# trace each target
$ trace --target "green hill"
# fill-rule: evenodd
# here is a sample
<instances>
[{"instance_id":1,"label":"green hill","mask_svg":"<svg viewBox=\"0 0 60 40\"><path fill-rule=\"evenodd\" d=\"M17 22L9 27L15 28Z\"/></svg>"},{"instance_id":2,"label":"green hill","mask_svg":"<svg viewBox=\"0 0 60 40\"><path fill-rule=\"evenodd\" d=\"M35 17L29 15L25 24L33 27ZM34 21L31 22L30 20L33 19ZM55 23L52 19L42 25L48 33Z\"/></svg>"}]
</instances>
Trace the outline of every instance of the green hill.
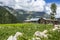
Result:
<instances>
[{"instance_id":1,"label":"green hill","mask_svg":"<svg viewBox=\"0 0 60 40\"><path fill-rule=\"evenodd\" d=\"M5 7L0 6L0 23L16 23L17 21L16 17L9 12L9 11L4 8Z\"/></svg>"}]
</instances>

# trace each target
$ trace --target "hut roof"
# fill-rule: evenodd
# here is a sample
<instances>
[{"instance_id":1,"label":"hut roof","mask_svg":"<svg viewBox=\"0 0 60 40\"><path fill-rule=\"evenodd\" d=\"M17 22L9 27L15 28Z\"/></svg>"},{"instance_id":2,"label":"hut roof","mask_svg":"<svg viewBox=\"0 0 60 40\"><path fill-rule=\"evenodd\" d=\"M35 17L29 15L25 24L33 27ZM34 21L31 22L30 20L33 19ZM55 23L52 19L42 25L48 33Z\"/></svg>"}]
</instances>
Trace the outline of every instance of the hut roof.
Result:
<instances>
[{"instance_id":1,"label":"hut roof","mask_svg":"<svg viewBox=\"0 0 60 40\"><path fill-rule=\"evenodd\" d=\"M32 18L28 20L24 20L27 21L37 21L41 18Z\"/></svg>"}]
</instances>

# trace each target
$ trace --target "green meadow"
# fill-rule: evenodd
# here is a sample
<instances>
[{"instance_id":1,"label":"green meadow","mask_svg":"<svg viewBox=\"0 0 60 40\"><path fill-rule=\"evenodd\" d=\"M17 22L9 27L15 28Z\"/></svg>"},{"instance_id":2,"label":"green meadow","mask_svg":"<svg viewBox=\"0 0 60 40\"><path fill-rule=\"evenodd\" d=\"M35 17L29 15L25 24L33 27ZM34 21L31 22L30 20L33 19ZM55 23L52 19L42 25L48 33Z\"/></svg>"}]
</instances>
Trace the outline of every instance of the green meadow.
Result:
<instances>
[{"instance_id":1,"label":"green meadow","mask_svg":"<svg viewBox=\"0 0 60 40\"><path fill-rule=\"evenodd\" d=\"M48 39L41 39L44 40L60 40L60 32L56 31L52 32L54 31L49 31L53 29L53 25L43 24L31 23L22 23L20 24L0 24L0 40L7 40L8 37L15 34L17 32L21 32L25 35L23 37L25 38L20 38L19 36L18 40L29 40L30 39L31 40L35 32L38 31L48 30L48 34L52 35L53 36L49 36Z\"/></svg>"}]
</instances>

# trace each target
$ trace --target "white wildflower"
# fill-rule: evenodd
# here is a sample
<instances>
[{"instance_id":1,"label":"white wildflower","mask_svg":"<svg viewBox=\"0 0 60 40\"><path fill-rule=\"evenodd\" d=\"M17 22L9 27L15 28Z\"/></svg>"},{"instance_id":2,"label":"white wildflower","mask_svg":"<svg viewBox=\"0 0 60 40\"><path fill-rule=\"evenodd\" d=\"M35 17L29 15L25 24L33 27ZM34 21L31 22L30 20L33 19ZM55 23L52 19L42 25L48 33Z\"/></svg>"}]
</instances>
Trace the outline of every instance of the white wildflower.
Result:
<instances>
[{"instance_id":1,"label":"white wildflower","mask_svg":"<svg viewBox=\"0 0 60 40\"><path fill-rule=\"evenodd\" d=\"M43 33L47 33L49 31L45 30L44 29Z\"/></svg>"},{"instance_id":2,"label":"white wildflower","mask_svg":"<svg viewBox=\"0 0 60 40\"><path fill-rule=\"evenodd\" d=\"M35 38L32 38L32 40L35 40Z\"/></svg>"},{"instance_id":3,"label":"white wildflower","mask_svg":"<svg viewBox=\"0 0 60 40\"><path fill-rule=\"evenodd\" d=\"M57 30L58 28L59 27L55 27L54 29L53 27L53 31Z\"/></svg>"},{"instance_id":4,"label":"white wildflower","mask_svg":"<svg viewBox=\"0 0 60 40\"><path fill-rule=\"evenodd\" d=\"M12 34L11 36L8 36L10 37L6 40L12 40L13 38Z\"/></svg>"},{"instance_id":5,"label":"white wildflower","mask_svg":"<svg viewBox=\"0 0 60 40\"><path fill-rule=\"evenodd\" d=\"M8 36L10 37L6 40L17 40L18 35L19 36L20 36L24 35L20 32L17 32L14 36L10 35L12 36Z\"/></svg>"},{"instance_id":6,"label":"white wildflower","mask_svg":"<svg viewBox=\"0 0 60 40\"><path fill-rule=\"evenodd\" d=\"M31 39L33 40L42 40L38 37L34 38Z\"/></svg>"},{"instance_id":7,"label":"white wildflower","mask_svg":"<svg viewBox=\"0 0 60 40\"><path fill-rule=\"evenodd\" d=\"M48 31L46 30L42 32L38 31L36 31L34 35L37 37L39 37L44 38L42 37L48 38L47 34L44 34Z\"/></svg>"},{"instance_id":8,"label":"white wildflower","mask_svg":"<svg viewBox=\"0 0 60 40\"><path fill-rule=\"evenodd\" d=\"M54 25L54 27L59 27L59 25Z\"/></svg>"},{"instance_id":9,"label":"white wildflower","mask_svg":"<svg viewBox=\"0 0 60 40\"><path fill-rule=\"evenodd\" d=\"M58 30L56 31L60 32L60 25L54 25L54 28L52 29L53 31Z\"/></svg>"},{"instance_id":10,"label":"white wildflower","mask_svg":"<svg viewBox=\"0 0 60 40\"><path fill-rule=\"evenodd\" d=\"M46 34L42 36L44 36L44 37L48 39L48 35Z\"/></svg>"},{"instance_id":11,"label":"white wildflower","mask_svg":"<svg viewBox=\"0 0 60 40\"><path fill-rule=\"evenodd\" d=\"M34 35L36 36L40 36L40 31L36 31Z\"/></svg>"},{"instance_id":12,"label":"white wildflower","mask_svg":"<svg viewBox=\"0 0 60 40\"><path fill-rule=\"evenodd\" d=\"M36 37L36 40L42 40L40 38Z\"/></svg>"},{"instance_id":13,"label":"white wildflower","mask_svg":"<svg viewBox=\"0 0 60 40\"><path fill-rule=\"evenodd\" d=\"M16 32L15 36L18 37L18 36L22 36L23 34L20 32Z\"/></svg>"}]
</instances>

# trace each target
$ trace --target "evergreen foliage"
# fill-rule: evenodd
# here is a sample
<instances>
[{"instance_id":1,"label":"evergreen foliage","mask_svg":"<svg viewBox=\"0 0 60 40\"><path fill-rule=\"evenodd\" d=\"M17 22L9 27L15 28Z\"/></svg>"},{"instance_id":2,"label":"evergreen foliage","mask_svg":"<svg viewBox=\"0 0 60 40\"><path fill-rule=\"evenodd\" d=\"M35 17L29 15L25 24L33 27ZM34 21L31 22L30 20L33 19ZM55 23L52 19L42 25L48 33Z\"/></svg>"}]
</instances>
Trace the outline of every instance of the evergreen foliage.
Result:
<instances>
[{"instance_id":1,"label":"evergreen foliage","mask_svg":"<svg viewBox=\"0 0 60 40\"><path fill-rule=\"evenodd\" d=\"M7 23L16 23L17 21L16 17L9 12L9 11L4 8L5 7L0 6L0 22L1 24L4 23L2 24Z\"/></svg>"}]
</instances>

